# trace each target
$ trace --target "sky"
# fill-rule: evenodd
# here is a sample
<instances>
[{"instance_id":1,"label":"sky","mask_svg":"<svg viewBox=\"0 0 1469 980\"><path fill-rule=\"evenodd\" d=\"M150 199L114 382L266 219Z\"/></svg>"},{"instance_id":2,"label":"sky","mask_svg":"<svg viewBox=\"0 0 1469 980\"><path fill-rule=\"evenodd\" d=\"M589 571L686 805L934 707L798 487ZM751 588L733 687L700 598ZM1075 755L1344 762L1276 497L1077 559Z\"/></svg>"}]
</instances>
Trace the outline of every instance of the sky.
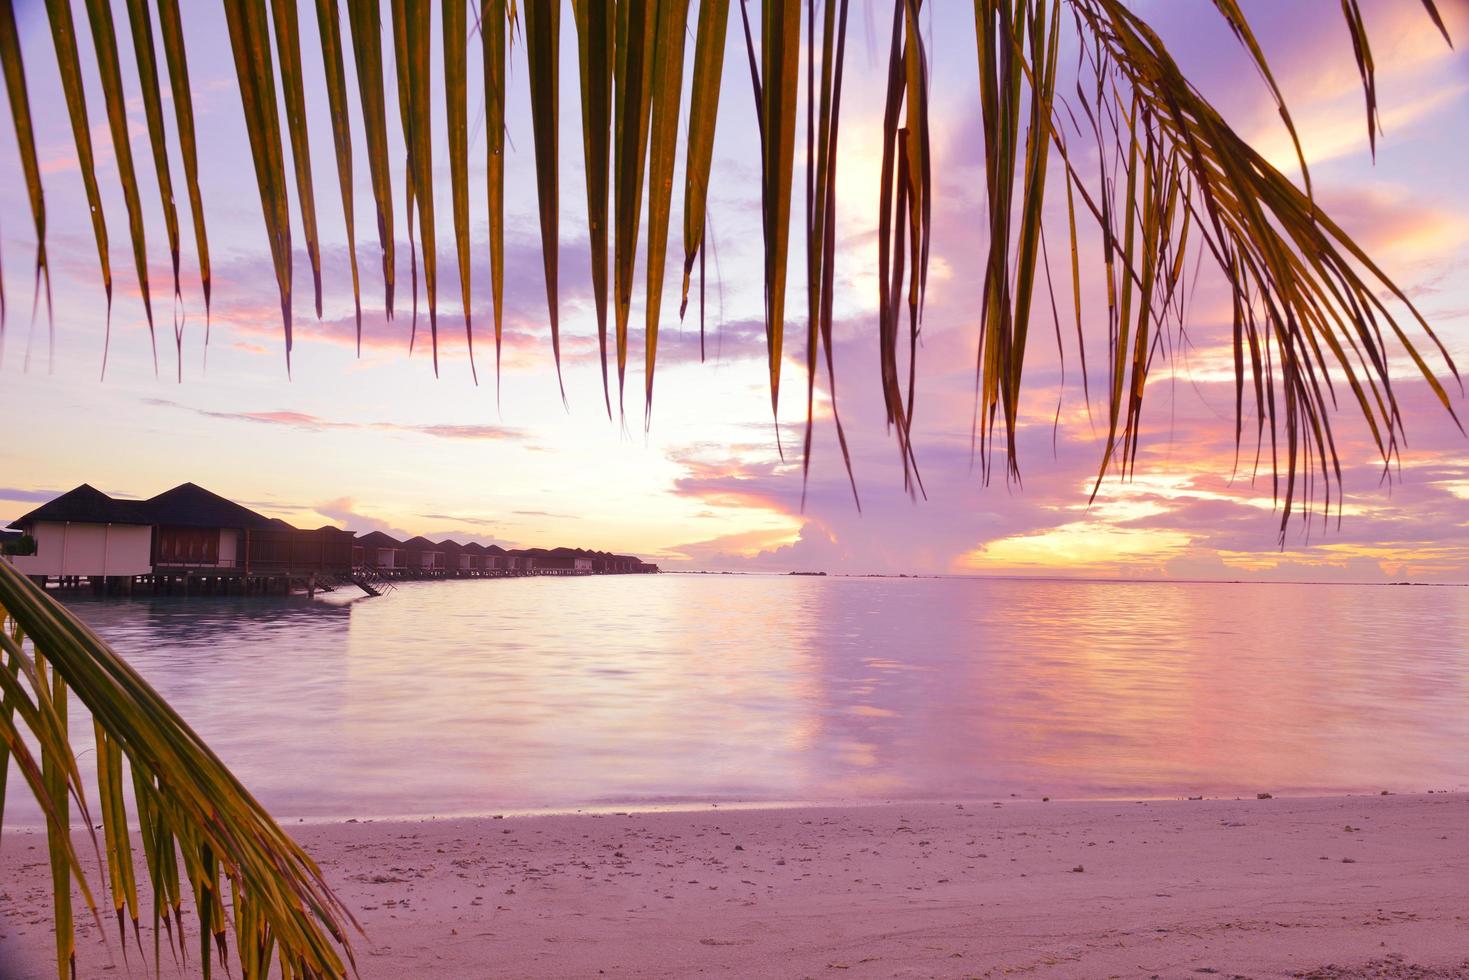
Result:
<instances>
[{"instance_id":1,"label":"sky","mask_svg":"<svg viewBox=\"0 0 1469 980\"><path fill-rule=\"evenodd\" d=\"M1047 314L1031 333L1019 432L1021 481L982 480L970 437L984 253L983 161L972 18L964 4L930 3L925 26L932 68L935 219L913 436L927 498L905 494L896 446L884 423L877 359L876 224L887 5L854 2L839 153L836 312L837 401L852 449L860 512L840 459L825 378L818 387L816 436L804 503L800 446L804 425L804 269L793 264L777 445L766 374L758 156L751 91L741 70L726 71L711 185L705 359L696 315L677 321L680 262L670 261L650 427L642 427L642 283L634 293L625 421L604 409L588 254L573 18L563 16L560 139L562 403L548 337L523 49L512 50L507 172L505 335L500 378L494 375L478 45L470 45L472 304L478 385L471 378L454 259L441 91L435 90L440 362L437 378L425 343L409 349L410 317L385 318L370 184L351 77L357 240L364 308L363 350L357 354L348 256L314 19L303 6L301 27L324 279L323 319L316 320L298 213L294 208L295 347L287 376L278 302L222 13L211 5L184 6L214 282L212 317L206 320L176 145L171 160L183 229L182 298L171 302L171 268L124 10L117 8L130 132L146 222L157 333L157 369L133 269L123 200L87 30L81 48L116 294L109 327L82 185L41 3L16 4L47 199L55 326L31 315L34 236L12 130L0 124L0 250L9 315L0 349L0 521L83 482L120 496L147 496L189 480L288 522L526 546L566 545L637 553L670 569L1284 580L1469 582L1469 443L1401 357L1393 365L1409 443L1388 475L1347 401L1336 416L1346 496L1339 520L1292 523L1282 542L1269 471L1236 466L1228 294L1207 266L1191 290L1187 340L1151 379L1136 475L1107 478L1089 500L1102 454L1105 418L1084 397L1073 324L1058 346ZM1462 177L1469 120L1469 57L1446 47L1416 1L1380 0L1363 4L1375 46L1383 133L1372 158L1349 37L1334 4L1245 2L1301 133L1318 199L1404 289L1461 364L1469 364L1469 188ZM1288 172L1295 159L1268 93L1206 0L1139 0L1134 4L1234 127ZM1091 394L1104 383L1105 317L1100 282L1082 271ZM1469 2L1439 2L1461 51L1469 41ZM1052 243L1065 240L1065 194L1051 194L1045 215ZM399 211L399 311L407 305L408 249ZM725 65L743 69L744 38L733 19ZM681 192L675 191L669 253L682 255ZM1457 412L1469 414L1458 385L1448 385ZM390 105L394 160L403 159Z\"/></svg>"}]
</instances>

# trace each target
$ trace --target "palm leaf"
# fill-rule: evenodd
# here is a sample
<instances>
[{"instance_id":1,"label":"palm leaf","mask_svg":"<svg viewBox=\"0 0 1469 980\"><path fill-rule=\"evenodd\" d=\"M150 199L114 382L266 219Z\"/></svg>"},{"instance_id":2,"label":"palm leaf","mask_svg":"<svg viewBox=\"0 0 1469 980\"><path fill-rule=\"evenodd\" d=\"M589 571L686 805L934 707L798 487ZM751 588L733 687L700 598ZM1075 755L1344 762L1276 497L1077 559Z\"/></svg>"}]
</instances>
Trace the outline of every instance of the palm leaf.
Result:
<instances>
[{"instance_id":1,"label":"palm leaf","mask_svg":"<svg viewBox=\"0 0 1469 980\"><path fill-rule=\"evenodd\" d=\"M496 387L498 400L502 349L504 262L504 149L506 90L506 37L509 14L504 0L485 0L480 30L482 41L486 111L487 163L487 180L492 296L496 349Z\"/></svg>"},{"instance_id":2,"label":"palm leaf","mask_svg":"<svg viewBox=\"0 0 1469 980\"><path fill-rule=\"evenodd\" d=\"M105 374L110 334L110 321L112 301L112 280L105 217L96 179L94 157L73 19L68 0L47 0L46 7L63 91L78 157L78 161L93 227L107 308L102 370Z\"/></svg>"},{"instance_id":3,"label":"palm leaf","mask_svg":"<svg viewBox=\"0 0 1469 980\"><path fill-rule=\"evenodd\" d=\"M291 234L281 138L264 0L225 0L225 9L257 182L279 293L284 328L286 364L289 372L292 344L292 298Z\"/></svg>"},{"instance_id":4,"label":"palm leaf","mask_svg":"<svg viewBox=\"0 0 1469 980\"><path fill-rule=\"evenodd\" d=\"M147 249L137 178L132 155L126 116L126 108L117 45L110 4L105 0L87 0L86 5L118 171L129 222L130 235L136 272L152 344L155 373L157 369L157 354L149 283Z\"/></svg>"},{"instance_id":5,"label":"palm leaf","mask_svg":"<svg viewBox=\"0 0 1469 980\"><path fill-rule=\"evenodd\" d=\"M297 196L302 219L302 227L313 277L315 309L318 320L322 315L321 262L304 95L304 82L302 74L297 8L295 0L271 0L271 10L275 31L276 47L280 65L280 74L296 180Z\"/></svg>"},{"instance_id":6,"label":"palm leaf","mask_svg":"<svg viewBox=\"0 0 1469 980\"><path fill-rule=\"evenodd\" d=\"M175 301L181 300L179 228L164 128L156 53L154 48L151 19L146 0L128 0L127 7L135 57L140 77L146 119L169 245ZM181 321L176 320L175 333L178 379L182 381L182 342Z\"/></svg>"},{"instance_id":7,"label":"palm leaf","mask_svg":"<svg viewBox=\"0 0 1469 980\"><path fill-rule=\"evenodd\" d=\"M681 317L687 306L691 275L695 259L702 254L707 215L707 200L728 22L729 0L703 0L700 5L695 44L695 55L689 115L684 212L684 232L685 254L680 310Z\"/></svg>"},{"instance_id":8,"label":"palm leaf","mask_svg":"<svg viewBox=\"0 0 1469 980\"><path fill-rule=\"evenodd\" d=\"M3 72L36 234L35 282L38 295L44 280L48 314L50 309L50 281L46 250L46 214L21 48L12 5L7 2L0 11L0 68ZM3 288L0 286L0 343L3 343L5 322Z\"/></svg>"},{"instance_id":9,"label":"palm leaf","mask_svg":"<svg viewBox=\"0 0 1469 980\"><path fill-rule=\"evenodd\" d=\"M611 419L607 348L608 263L608 206L612 113L612 87L615 33L615 5L594 0L574 0L573 9L577 25L588 218L588 233L591 252L591 269L605 406Z\"/></svg>"},{"instance_id":10,"label":"palm leaf","mask_svg":"<svg viewBox=\"0 0 1469 980\"><path fill-rule=\"evenodd\" d=\"M430 107L431 8L427 0L409 0L400 5L404 12L402 19L405 61L400 67L400 78L406 77L408 102L403 115L412 122L405 130L411 174L409 209L410 228L413 207L417 204L425 288L429 311L431 339L435 374L438 370L437 329L437 266Z\"/></svg>"},{"instance_id":11,"label":"palm leaf","mask_svg":"<svg viewBox=\"0 0 1469 980\"><path fill-rule=\"evenodd\" d=\"M317 16L331 120L339 183L346 229L355 313L357 353L361 354L362 317L360 283L355 238L352 146L339 11L337 0L316 0Z\"/></svg>"},{"instance_id":12,"label":"palm leaf","mask_svg":"<svg viewBox=\"0 0 1469 980\"><path fill-rule=\"evenodd\" d=\"M394 308L395 257L391 181L388 166L386 112L384 91L379 0L346 0L362 111L370 174L376 208L378 233L382 257L386 313L391 318Z\"/></svg>"},{"instance_id":13,"label":"palm leaf","mask_svg":"<svg viewBox=\"0 0 1469 980\"><path fill-rule=\"evenodd\" d=\"M454 228L466 339L472 377L477 385L477 372L474 367L472 317L470 296L471 276L469 240L467 81L467 50L468 38L465 0L443 0L442 13L446 110L448 127L448 149L450 161Z\"/></svg>"},{"instance_id":14,"label":"palm leaf","mask_svg":"<svg viewBox=\"0 0 1469 980\"><path fill-rule=\"evenodd\" d=\"M413 326L416 333L417 311L417 262L413 257L413 211L417 205L425 287L429 311L433 366L436 376L438 372L437 326L437 267L430 114L431 9L427 0L393 0L394 43L398 58L400 113L407 150L406 209L410 238L410 261L413 278Z\"/></svg>"},{"instance_id":15,"label":"palm leaf","mask_svg":"<svg viewBox=\"0 0 1469 980\"><path fill-rule=\"evenodd\" d=\"M909 282L910 366L916 361L919 297L926 272L927 158L927 99L922 87L926 74L922 41L917 25L917 2L897 0L894 6L883 129L883 149L879 193L878 268L879 294L879 360L881 384L888 424L895 433L904 475L904 486L911 494L922 489L911 438L912 385L904 398L898 358L900 300L906 275ZM990 137L989 120L986 116L986 138Z\"/></svg>"},{"instance_id":16,"label":"palm leaf","mask_svg":"<svg viewBox=\"0 0 1469 980\"><path fill-rule=\"evenodd\" d=\"M648 226L647 233L645 379L645 428L650 425L658 330L663 289L683 78L684 46L688 8L687 0L666 0L658 5L651 86L652 109L650 127Z\"/></svg>"},{"instance_id":17,"label":"palm leaf","mask_svg":"<svg viewBox=\"0 0 1469 980\"><path fill-rule=\"evenodd\" d=\"M193 882L205 956L200 963L207 977L210 940L220 950L231 925L222 915L222 882L229 882L234 908L247 910L233 920L234 945L249 976L267 976L274 949L289 976L343 976L352 961L346 930L357 925L331 892L314 863L272 819L170 706L122 659L76 617L5 562L0 562L0 689L4 694L0 731L46 813L55 905L58 978L74 974L71 887L75 877L89 909L96 905L71 844L72 803L87 829L93 826L84 788L66 732L67 702L73 696L92 716L98 753L98 797L110 888L116 909L137 918L137 887L122 787L125 761L134 789L147 873L155 896L155 931L168 902L177 902L175 843ZM23 730L40 745L39 768L19 734Z\"/></svg>"},{"instance_id":18,"label":"palm leaf","mask_svg":"<svg viewBox=\"0 0 1469 980\"><path fill-rule=\"evenodd\" d=\"M799 93L800 5L796 0L770 0L762 4L761 89L763 230L765 249L765 316L768 351L772 415L778 421L779 388L783 350L787 266L795 143L795 126Z\"/></svg>"},{"instance_id":19,"label":"palm leaf","mask_svg":"<svg viewBox=\"0 0 1469 980\"><path fill-rule=\"evenodd\" d=\"M824 6L820 70L818 83L814 55L808 63L807 174L806 202L808 351L807 420L803 450L803 510L811 457L814 426L814 402L818 361L818 345L824 350L834 421L856 508L861 509L850 452L837 406L833 343L833 313L836 230L836 196L837 154L848 6L847 0ZM815 8L808 6L808 41L815 50Z\"/></svg>"},{"instance_id":20,"label":"palm leaf","mask_svg":"<svg viewBox=\"0 0 1469 980\"><path fill-rule=\"evenodd\" d=\"M178 0L158 0L159 19L169 76L177 130L189 198L206 315L206 348L208 341L212 286L212 278L203 206L198 177L197 147L191 91Z\"/></svg>"},{"instance_id":21,"label":"palm leaf","mask_svg":"<svg viewBox=\"0 0 1469 980\"><path fill-rule=\"evenodd\" d=\"M651 107L652 52L657 13L646 0L626 0L617 4L614 74L614 297L619 405L622 409L627 350L627 332L634 278L639 224L641 214Z\"/></svg>"},{"instance_id":22,"label":"palm leaf","mask_svg":"<svg viewBox=\"0 0 1469 980\"><path fill-rule=\"evenodd\" d=\"M558 163L560 3L531 3L525 7L525 32L530 89L543 263L551 339L559 386L565 400L564 383L561 378L558 263L559 245L559 196Z\"/></svg>"},{"instance_id":23,"label":"palm leaf","mask_svg":"<svg viewBox=\"0 0 1469 980\"><path fill-rule=\"evenodd\" d=\"M1129 475L1136 464L1149 371L1176 348L1185 318L1184 260L1211 260L1232 290L1238 456L1249 390L1255 415L1256 466L1267 452L1287 521L1319 479L1330 496L1341 479L1332 426L1339 391L1349 391L1384 462L1397 459L1403 421L1387 364L1403 353L1453 418L1441 372L1457 376L1447 351L1403 292L1314 201L1302 140L1261 45L1238 0L1209 0L1255 66L1295 148L1302 188L1265 161L1200 94L1146 21L1121 0L974 0L988 241L981 258L974 439L988 479L992 454L1003 453L1009 477L1019 477L1016 429L1038 268L1045 274L1058 338L1060 327L1042 217L1050 185L1065 186L1073 301L1088 409L1087 334L1108 337L1108 437L1098 474ZM688 5L629 0L615 5L576 3L594 289L605 365L607 194L612 196L612 287L621 405L645 178L653 181L649 204L647 392L652 390L682 91L680 63ZM919 0L894 0L877 201L879 385L910 491L923 492L912 442L936 180L930 148L928 73ZM799 3L770 0L760 6L759 46L741 2L760 147L765 306L772 412L778 414L801 51ZM830 348L833 203L842 34L833 0L816 43L816 8L808 24L807 314L808 430L813 419L818 347ZM231 40L290 348L290 226L269 37L262 0L227 0ZM419 238L436 349L436 282L427 0L393 0L394 77L408 156L405 184L416 327ZM543 259L553 348L560 372L558 252L559 3L528 6L526 32ZM707 196L728 14L727 0L700 3L685 167L683 312L708 223ZM384 266L386 307L392 314L394 264L379 3L347 0ZM477 6L484 46L492 284L499 365L502 333L506 37L515 7L498 0ZM69 3L47 0L49 20L110 306L107 242ZM450 172L456 243L468 334L466 89L463 10L445 7ZM144 244L109 3L87 0L137 265L147 298ZM308 252L317 270L303 94L292 0L272 0ZM177 0L159 2L208 305L210 286ZM345 207L350 212L350 147L339 36L324 28L323 49ZM156 165L166 182L155 65L142 0L128 0ZM1077 214L1093 216L1102 237L1099 270L1107 294L1095 317L1082 317ZM1341 0L1376 148L1376 66L1359 0ZM1058 50L1078 50L1074 98L1057 96ZM5 51L7 79L21 79L19 39ZM1436 0L1420 0L1425 15L1448 38ZM12 85L12 117L25 130L28 111ZM335 26L334 0L317 0L323 23ZM40 183L31 179L34 221Z\"/></svg>"}]
</instances>

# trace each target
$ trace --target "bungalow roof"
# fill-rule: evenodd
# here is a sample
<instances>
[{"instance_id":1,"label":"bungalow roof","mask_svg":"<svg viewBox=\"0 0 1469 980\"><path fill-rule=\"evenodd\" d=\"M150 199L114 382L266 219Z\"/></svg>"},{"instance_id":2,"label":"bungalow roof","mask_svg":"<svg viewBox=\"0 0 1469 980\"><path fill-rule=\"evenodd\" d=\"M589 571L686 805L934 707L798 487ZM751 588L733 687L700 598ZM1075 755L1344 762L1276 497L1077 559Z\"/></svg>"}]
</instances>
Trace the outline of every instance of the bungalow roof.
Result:
<instances>
[{"instance_id":1,"label":"bungalow roof","mask_svg":"<svg viewBox=\"0 0 1469 980\"><path fill-rule=\"evenodd\" d=\"M381 531L372 531L357 537L356 543L365 547L401 549L405 543Z\"/></svg>"},{"instance_id":2,"label":"bungalow roof","mask_svg":"<svg viewBox=\"0 0 1469 980\"><path fill-rule=\"evenodd\" d=\"M10 522L9 526L18 529L28 529L40 522L106 523L147 525L153 522L146 510L144 501L118 500L85 483Z\"/></svg>"},{"instance_id":3,"label":"bungalow roof","mask_svg":"<svg viewBox=\"0 0 1469 980\"><path fill-rule=\"evenodd\" d=\"M184 483L143 502L143 509L153 523L161 525L250 529L270 529L278 526L269 518L192 483Z\"/></svg>"}]
</instances>

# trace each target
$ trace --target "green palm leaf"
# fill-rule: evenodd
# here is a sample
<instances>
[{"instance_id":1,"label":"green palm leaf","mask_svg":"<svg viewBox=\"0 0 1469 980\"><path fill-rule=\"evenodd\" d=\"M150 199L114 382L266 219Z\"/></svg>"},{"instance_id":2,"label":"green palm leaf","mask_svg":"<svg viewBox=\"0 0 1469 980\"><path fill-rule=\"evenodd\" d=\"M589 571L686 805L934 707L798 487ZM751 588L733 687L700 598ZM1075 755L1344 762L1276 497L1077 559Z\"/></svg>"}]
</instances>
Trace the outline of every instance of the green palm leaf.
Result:
<instances>
[{"instance_id":1,"label":"green palm leaf","mask_svg":"<svg viewBox=\"0 0 1469 980\"><path fill-rule=\"evenodd\" d=\"M74 941L70 900L72 879L79 881L86 906L95 912L95 902L71 844L72 805L88 830L93 824L87 796L65 729L70 696L92 715L98 753L98 811L103 829L108 885L121 924L123 912L138 920L137 881L122 790L125 768L131 772L146 874L154 891L154 928L180 902L175 855L181 856L196 898L204 975L210 975L210 944L223 951L229 930L247 976L266 976L274 954L290 976L343 976L352 961L346 932L357 924L328 888L319 870L167 703L121 658L66 609L5 562L0 562L0 733L46 815L53 876L58 977L73 972ZM231 924L222 913L226 885L236 914ZM19 735L23 730L40 747L40 765Z\"/></svg>"}]
</instances>

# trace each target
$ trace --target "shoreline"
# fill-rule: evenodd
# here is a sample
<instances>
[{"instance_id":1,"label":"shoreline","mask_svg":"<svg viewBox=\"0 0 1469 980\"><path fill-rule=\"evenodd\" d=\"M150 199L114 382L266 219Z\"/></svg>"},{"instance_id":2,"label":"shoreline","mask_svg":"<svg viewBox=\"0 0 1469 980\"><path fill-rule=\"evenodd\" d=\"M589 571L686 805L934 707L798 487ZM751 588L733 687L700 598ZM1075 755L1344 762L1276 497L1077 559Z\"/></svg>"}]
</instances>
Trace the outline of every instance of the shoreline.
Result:
<instances>
[{"instance_id":1,"label":"shoreline","mask_svg":"<svg viewBox=\"0 0 1469 980\"><path fill-rule=\"evenodd\" d=\"M1180 803L1238 803L1257 800L1306 801L1351 800L1385 797L1458 796L1469 798L1469 789L1441 789L1418 791L1373 791L1337 792L1308 790L1297 793L1282 791L1259 794L1226 794L1195 796L1151 796L1138 794L1109 796L1033 796L1010 793L1003 797L952 797L797 799L675 799L655 802L644 800L526 806L514 804L498 809L392 814L271 814L282 828L405 824L569 817L641 816L659 814L716 814L722 812L825 810L860 811L877 808L951 806L1078 805ZM45 825L34 821L14 822L7 813L4 833L41 833ZM130 819L129 827L136 832L136 821ZM132 804L128 796L130 816Z\"/></svg>"},{"instance_id":2,"label":"shoreline","mask_svg":"<svg viewBox=\"0 0 1469 980\"><path fill-rule=\"evenodd\" d=\"M576 813L286 823L369 933L354 943L361 976L864 976L1146 976L1469 977L1469 793L1191 800L992 800L784 806L728 804L649 810L624 807ZM8 826L0 846L0 974L17 978L54 976L44 835ZM100 943L95 924L78 917L78 975L123 970L113 931Z\"/></svg>"}]
</instances>

